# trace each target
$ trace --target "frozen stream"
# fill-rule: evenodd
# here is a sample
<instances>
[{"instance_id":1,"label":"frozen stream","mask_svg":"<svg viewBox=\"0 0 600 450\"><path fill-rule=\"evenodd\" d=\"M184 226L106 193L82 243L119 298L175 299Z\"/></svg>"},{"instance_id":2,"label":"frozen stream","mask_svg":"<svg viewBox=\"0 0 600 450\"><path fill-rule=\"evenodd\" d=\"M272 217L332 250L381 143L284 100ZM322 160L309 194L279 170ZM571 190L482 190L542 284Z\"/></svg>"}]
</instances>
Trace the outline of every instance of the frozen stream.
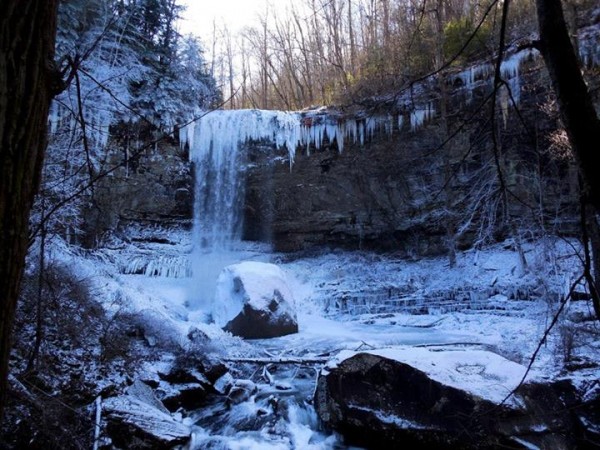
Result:
<instances>
[{"instance_id":1,"label":"frozen stream","mask_svg":"<svg viewBox=\"0 0 600 450\"><path fill-rule=\"evenodd\" d=\"M312 405L313 394L320 364L312 361L332 356L342 349L354 350L385 347L391 345L439 344L472 341L473 337L463 333L439 333L432 329L364 323L356 320L340 322L313 315L301 314L299 318L300 333L278 338L248 341L255 349L257 363L238 363L239 374L251 380L257 391L241 402L228 404L221 400L192 414L190 419L199 426L195 433L193 449L215 448L234 449L315 449L345 448L338 436L320 432L317 417ZM281 364L276 361L295 361ZM309 364L302 364L302 360L309 360Z\"/></svg>"},{"instance_id":2,"label":"frozen stream","mask_svg":"<svg viewBox=\"0 0 600 450\"><path fill-rule=\"evenodd\" d=\"M293 264L286 268L291 287L295 293L298 309L299 332L278 338L240 341L229 363L233 377L237 380L248 380L239 397L230 395L231 401L217 395L211 404L189 414L183 421L194 427L193 439L189 449L237 449L241 450L268 449L347 449L339 436L321 430L312 402L317 376L325 360L346 349L353 350L380 348L396 345L422 345L462 343L490 343L474 332L441 330L437 326L445 320L445 316L435 315L414 316L406 314L351 315L338 315L333 318L324 317L315 303L319 302L314 283L320 283L317 275L309 284L302 281L303 268ZM159 299L173 320L173 324L186 333L190 326L201 323L213 332L216 326L208 324L210 316L208 303L199 309L188 309L187 292L194 287L190 279L179 279L138 276L127 276L127 281L139 292L150 291L154 297ZM266 259L266 254L254 254L254 259Z\"/></svg>"},{"instance_id":3,"label":"frozen stream","mask_svg":"<svg viewBox=\"0 0 600 450\"><path fill-rule=\"evenodd\" d=\"M195 292L199 287L192 278L159 277L140 275L120 275L119 288L133 310L151 310L161 315L161 320L185 340L191 328L197 327L211 338L216 356L227 361L232 379L242 386L234 395L218 396L198 410L184 412L180 418L194 429L194 439L187 450L206 449L232 450L286 449L319 450L347 448L339 436L321 430L312 403L316 378L325 361L342 350L367 350L402 345L469 345L482 346L518 363L526 364L552 316L558 296L577 268L569 247L560 241L532 245L528 251L529 271L521 275L517 269L518 255L502 245L484 251L460 253L457 266L450 270L444 258L408 261L387 256L356 252L323 252L317 255L292 258L272 253L254 244L247 244L237 259L277 263L285 273L298 310L299 332L279 338L256 340L243 340L222 331L210 321L210 302L194 303ZM425 312L395 311L375 314L357 313L360 308L337 312L331 308L333 298L360 298L361 294L371 301L382 291L386 296L390 289L425 306ZM533 367L545 376L553 377L560 368L562 338L558 327L547 342ZM185 253L185 236L183 246L167 247L155 245L143 250L155 255L165 251ZM597 355L598 343L592 340L576 348L579 355ZM585 304L578 302L569 307L572 315L586 314ZM445 309L445 299L452 299L452 309ZM172 264L177 258L164 258Z\"/></svg>"}]
</instances>

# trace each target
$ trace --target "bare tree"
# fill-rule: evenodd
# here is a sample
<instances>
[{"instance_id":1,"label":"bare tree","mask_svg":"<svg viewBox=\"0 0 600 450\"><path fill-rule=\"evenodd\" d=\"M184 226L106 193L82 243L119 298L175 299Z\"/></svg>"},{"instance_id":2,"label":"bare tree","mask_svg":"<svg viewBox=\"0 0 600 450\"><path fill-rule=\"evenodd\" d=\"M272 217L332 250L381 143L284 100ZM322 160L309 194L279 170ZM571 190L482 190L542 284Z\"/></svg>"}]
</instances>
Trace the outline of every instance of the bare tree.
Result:
<instances>
[{"instance_id":1,"label":"bare tree","mask_svg":"<svg viewBox=\"0 0 600 450\"><path fill-rule=\"evenodd\" d=\"M0 6L0 245L0 298L2 302L0 310L0 417L5 403L12 327L27 250L29 213L39 183L47 136L47 118L51 99L62 89L62 78L54 63L54 53L58 0L37 0L24 3L18 0L3 0Z\"/></svg>"},{"instance_id":2,"label":"bare tree","mask_svg":"<svg viewBox=\"0 0 600 450\"><path fill-rule=\"evenodd\" d=\"M570 39L560 0L536 0L540 36L540 40L537 44L546 64L558 100L559 112L579 167L583 188L582 210L585 214L588 204L594 206L590 212L593 217L583 220L582 227L586 222L593 227L591 234L594 257L593 262L597 262L600 251L600 240L594 237L598 235L598 214L600 210L600 177L597 176L595 160L597 153L597 146L600 141L600 120L596 113L589 90L582 76L578 59ZM591 274L585 274L591 289L596 316L600 319L600 299L599 288ZM597 279L600 275L600 267L594 264L594 269Z\"/></svg>"}]
</instances>

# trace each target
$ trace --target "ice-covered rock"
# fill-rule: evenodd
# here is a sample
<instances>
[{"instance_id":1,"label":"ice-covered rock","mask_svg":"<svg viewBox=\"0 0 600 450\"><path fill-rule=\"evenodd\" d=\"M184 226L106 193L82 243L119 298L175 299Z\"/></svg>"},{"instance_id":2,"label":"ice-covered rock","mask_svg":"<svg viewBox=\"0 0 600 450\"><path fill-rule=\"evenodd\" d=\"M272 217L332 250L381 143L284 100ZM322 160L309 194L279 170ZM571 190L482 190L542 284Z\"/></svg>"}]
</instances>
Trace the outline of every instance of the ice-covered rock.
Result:
<instances>
[{"instance_id":1,"label":"ice-covered rock","mask_svg":"<svg viewBox=\"0 0 600 450\"><path fill-rule=\"evenodd\" d=\"M235 380L228 393L228 400L230 404L236 404L244 402L250 399L251 396L257 392L257 387L255 383L250 380L239 379Z\"/></svg>"},{"instance_id":2,"label":"ice-covered rock","mask_svg":"<svg viewBox=\"0 0 600 450\"><path fill-rule=\"evenodd\" d=\"M571 418L563 413L573 404L575 393L570 382L543 383L529 382L520 387L515 395L504 401L508 393L518 385L525 371L524 367L491 352L476 349L432 347L428 348L401 347L359 353L344 352L321 372L315 396L315 408L325 425L343 434L349 442L371 448L394 448L401 445L407 448L547 448L573 448L575 438Z\"/></svg>"},{"instance_id":3,"label":"ice-covered rock","mask_svg":"<svg viewBox=\"0 0 600 450\"><path fill-rule=\"evenodd\" d=\"M135 398L159 410L166 414L169 414L169 411L164 405L156 396L152 388L147 384L137 378L132 385L127 388L126 393L130 396Z\"/></svg>"},{"instance_id":4,"label":"ice-covered rock","mask_svg":"<svg viewBox=\"0 0 600 450\"><path fill-rule=\"evenodd\" d=\"M212 311L215 323L219 326L235 335L251 339L270 338L298 332L298 327L293 297L285 279L285 275L278 266L266 263L248 261L226 267L221 273L217 281L216 293Z\"/></svg>"},{"instance_id":5,"label":"ice-covered rock","mask_svg":"<svg viewBox=\"0 0 600 450\"><path fill-rule=\"evenodd\" d=\"M191 435L191 429L175 419L170 415L133 396L128 395L124 396L107 398L103 403L104 416L107 423L107 433L115 445L121 448L140 449L169 449L177 445L183 445L188 441Z\"/></svg>"}]
</instances>

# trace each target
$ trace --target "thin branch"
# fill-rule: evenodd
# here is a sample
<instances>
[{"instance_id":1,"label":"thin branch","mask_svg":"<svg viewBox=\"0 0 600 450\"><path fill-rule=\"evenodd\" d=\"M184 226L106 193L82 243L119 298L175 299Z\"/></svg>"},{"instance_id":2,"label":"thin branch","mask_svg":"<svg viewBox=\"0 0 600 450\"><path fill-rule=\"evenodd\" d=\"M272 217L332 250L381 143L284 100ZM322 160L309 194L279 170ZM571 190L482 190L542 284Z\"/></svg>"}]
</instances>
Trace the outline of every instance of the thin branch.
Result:
<instances>
[{"instance_id":1,"label":"thin branch","mask_svg":"<svg viewBox=\"0 0 600 450\"><path fill-rule=\"evenodd\" d=\"M506 84L502 79L501 74L501 65L505 49L505 41L506 27L508 15L508 10L510 2L509 0L504 0L503 5L498 52L494 73L492 105L491 109L492 119L492 138L494 157L497 173L505 204L505 208L508 208L508 201L506 197L506 186L500 160L500 154L496 126L496 111L497 95L500 88Z\"/></svg>"},{"instance_id":2,"label":"thin branch","mask_svg":"<svg viewBox=\"0 0 600 450\"><path fill-rule=\"evenodd\" d=\"M84 115L84 111L81 93L81 88L79 76L77 71L75 71L75 79L77 99L78 111L78 120L81 128L82 134L82 141L85 154L86 158L86 162L90 179L94 178L93 177L93 167L90 154L89 143L87 138L86 125L86 121Z\"/></svg>"},{"instance_id":3,"label":"thin branch","mask_svg":"<svg viewBox=\"0 0 600 450\"><path fill-rule=\"evenodd\" d=\"M303 358L301 357L275 357L273 358L224 358L223 361L227 362L242 363L265 364L305 364L309 365L316 364L323 364L330 360L330 358L322 357Z\"/></svg>"}]
</instances>

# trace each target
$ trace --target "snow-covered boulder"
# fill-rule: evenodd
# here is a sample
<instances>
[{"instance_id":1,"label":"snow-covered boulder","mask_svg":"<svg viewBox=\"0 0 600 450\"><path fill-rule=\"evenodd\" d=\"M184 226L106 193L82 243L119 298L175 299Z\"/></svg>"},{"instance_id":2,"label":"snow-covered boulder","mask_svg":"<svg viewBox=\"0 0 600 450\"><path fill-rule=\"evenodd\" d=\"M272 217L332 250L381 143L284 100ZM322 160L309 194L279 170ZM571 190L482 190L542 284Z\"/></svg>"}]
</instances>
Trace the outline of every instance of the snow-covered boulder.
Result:
<instances>
[{"instance_id":1,"label":"snow-covered boulder","mask_svg":"<svg viewBox=\"0 0 600 450\"><path fill-rule=\"evenodd\" d=\"M191 429L160 409L142 400L131 395L112 397L105 400L102 405L104 417L107 423L106 432L117 447L132 449L170 449L177 445L182 445L189 441L191 434Z\"/></svg>"},{"instance_id":2,"label":"snow-covered boulder","mask_svg":"<svg viewBox=\"0 0 600 450\"><path fill-rule=\"evenodd\" d=\"M460 348L426 348L400 347L358 353L343 352L324 368L319 378L315 395L315 406L318 414L325 425L341 433L350 443L371 448L476 448L480 449L505 448L575 448L573 424L569 415L564 413L574 402L574 390L570 382L558 382L547 384L529 382L518 389L517 394L504 401L508 393L518 385L525 371L524 367L489 351Z\"/></svg>"},{"instance_id":3,"label":"snow-covered boulder","mask_svg":"<svg viewBox=\"0 0 600 450\"><path fill-rule=\"evenodd\" d=\"M212 310L213 319L217 325L233 334L244 338L255 339L276 337L298 332L298 327L293 297L285 279L285 275L278 266L266 263L248 261L226 267L218 277L215 298Z\"/></svg>"}]
</instances>

